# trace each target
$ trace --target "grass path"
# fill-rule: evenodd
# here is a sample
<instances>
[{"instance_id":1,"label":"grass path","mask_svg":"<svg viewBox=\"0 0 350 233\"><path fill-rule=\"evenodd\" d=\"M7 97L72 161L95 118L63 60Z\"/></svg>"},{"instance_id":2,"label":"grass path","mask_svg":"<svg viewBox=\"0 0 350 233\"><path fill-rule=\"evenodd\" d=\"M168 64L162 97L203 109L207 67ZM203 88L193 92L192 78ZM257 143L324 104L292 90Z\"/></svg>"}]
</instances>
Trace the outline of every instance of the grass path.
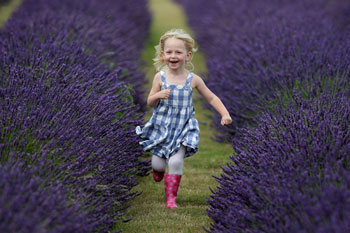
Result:
<instances>
[{"instance_id":1,"label":"grass path","mask_svg":"<svg viewBox=\"0 0 350 233\"><path fill-rule=\"evenodd\" d=\"M201 133L199 145L199 151L192 157L185 159L184 170L178 194L178 209L172 210L165 208L164 182L157 183L153 181L152 176L141 178L140 183L135 189L143 193L130 203L130 207L128 210L128 216L133 218L133 220L122 226L125 232L136 233L142 232L159 233L191 233L204 232L203 227L209 228L210 220L206 213L207 206L206 199L211 193L209 187L215 189L217 184L215 180L212 176L220 174L221 170L219 166L226 164L229 160L228 156L234 154L230 144L224 144L213 141L215 130L210 127L209 111L202 109L201 104L202 100L195 90L194 97L194 101L196 112L195 116L199 121ZM150 0L149 7L153 17L153 21L151 26L150 37L146 45L145 51L143 55L143 59L148 65L145 67L150 89L155 71L152 65L152 60L155 52L154 47L158 42L161 35L166 31L172 28L182 28L194 35L186 23L186 19L180 6L169 0ZM205 63L202 53L195 53L193 61L195 68L194 72L202 76L206 71ZM145 119L149 119L151 110ZM147 154L145 158L149 159L151 155Z\"/></svg>"},{"instance_id":2,"label":"grass path","mask_svg":"<svg viewBox=\"0 0 350 233\"><path fill-rule=\"evenodd\" d=\"M20 5L21 1L22 0L12 0L7 3L2 5L0 5L0 28L4 26L7 20L11 15L16 8Z\"/></svg>"}]
</instances>

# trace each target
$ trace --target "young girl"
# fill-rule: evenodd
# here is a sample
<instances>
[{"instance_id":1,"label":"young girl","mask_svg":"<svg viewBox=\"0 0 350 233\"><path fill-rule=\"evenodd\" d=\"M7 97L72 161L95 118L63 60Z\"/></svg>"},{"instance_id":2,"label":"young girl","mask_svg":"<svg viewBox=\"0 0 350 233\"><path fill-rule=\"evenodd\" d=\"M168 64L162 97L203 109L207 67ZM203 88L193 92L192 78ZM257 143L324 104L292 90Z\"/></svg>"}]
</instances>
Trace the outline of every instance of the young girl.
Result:
<instances>
[{"instance_id":1,"label":"young girl","mask_svg":"<svg viewBox=\"0 0 350 233\"><path fill-rule=\"evenodd\" d=\"M152 159L153 177L156 182L160 182L164 177L165 183L166 207L172 209L177 208L176 199L183 168L184 158L192 155L197 152L200 132L198 122L194 117L195 112L192 100L192 91L195 87L201 95L222 115L221 124L224 125L230 124L232 120L229 113L219 98L207 88L204 82L200 77L186 69L186 65L192 65L191 60L193 54L196 50L194 40L184 30L178 29L174 29L165 33L160 39L159 45L155 46L157 52L154 65L159 72L155 75L152 87L147 100L147 104L153 108L153 114L151 118L142 129L138 125L135 132L143 139L140 143L144 150L152 152ZM168 164L168 173L164 174Z\"/></svg>"}]
</instances>

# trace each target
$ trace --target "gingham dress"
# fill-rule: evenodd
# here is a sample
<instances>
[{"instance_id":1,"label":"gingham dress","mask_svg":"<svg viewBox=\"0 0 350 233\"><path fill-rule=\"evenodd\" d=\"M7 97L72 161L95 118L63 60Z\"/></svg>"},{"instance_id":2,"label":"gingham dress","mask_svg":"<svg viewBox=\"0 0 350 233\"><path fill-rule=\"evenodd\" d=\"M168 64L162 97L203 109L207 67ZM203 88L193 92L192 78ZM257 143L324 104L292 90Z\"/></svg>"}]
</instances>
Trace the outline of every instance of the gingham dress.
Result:
<instances>
[{"instance_id":1,"label":"gingham dress","mask_svg":"<svg viewBox=\"0 0 350 233\"><path fill-rule=\"evenodd\" d=\"M167 159L176 153L183 144L186 148L185 157L188 157L194 154L198 149L199 135L200 134L198 122L194 117L195 112L192 100L193 91L190 85L193 75L192 71L188 74L185 85L177 85L167 84L164 71L161 71L162 89L172 89L172 90L168 99L161 99L157 107L153 109L153 114L151 118L141 130L140 126L136 126L136 132L143 140L139 142L145 151L149 151L154 155Z\"/></svg>"}]
</instances>

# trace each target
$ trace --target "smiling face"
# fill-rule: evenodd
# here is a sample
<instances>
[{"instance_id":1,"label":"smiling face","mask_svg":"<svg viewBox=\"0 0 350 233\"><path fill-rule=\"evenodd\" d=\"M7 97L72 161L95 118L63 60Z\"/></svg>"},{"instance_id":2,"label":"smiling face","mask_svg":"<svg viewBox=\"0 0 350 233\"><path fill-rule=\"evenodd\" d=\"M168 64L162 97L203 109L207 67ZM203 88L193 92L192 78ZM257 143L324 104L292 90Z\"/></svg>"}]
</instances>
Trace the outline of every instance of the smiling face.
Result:
<instances>
[{"instance_id":1,"label":"smiling face","mask_svg":"<svg viewBox=\"0 0 350 233\"><path fill-rule=\"evenodd\" d=\"M185 46L185 42L182 40L173 37L166 39L164 43L164 51L162 51L162 55L165 63L169 69L176 70L180 70L185 68L185 66L186 62L190 60L192 53L191 51L187 51Z\"/></svg>"}]
</instances>

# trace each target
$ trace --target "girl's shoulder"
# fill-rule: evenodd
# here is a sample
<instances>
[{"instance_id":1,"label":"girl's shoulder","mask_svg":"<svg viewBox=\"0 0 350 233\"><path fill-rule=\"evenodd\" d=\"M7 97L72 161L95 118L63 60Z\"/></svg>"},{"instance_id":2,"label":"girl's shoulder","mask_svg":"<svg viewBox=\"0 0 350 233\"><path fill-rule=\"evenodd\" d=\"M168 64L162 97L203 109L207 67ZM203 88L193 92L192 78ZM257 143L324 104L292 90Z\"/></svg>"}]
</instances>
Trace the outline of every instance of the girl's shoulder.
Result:
<instances>
[{"instance_id":1,"label":"girl's shoulder","mask_svg":"<svg viewBox=\"0 0 350 233\"><path fill-rule=\"evenodd\" d=\"M162 83L162 78L163 80L162 76L162 72L160 71L156 73L154 77L154 79L158 81L160 83Z\"/></svg>"},{"instance_id":2,"label":"girl's shoulder","mask_svg":"<svg viewBox=\"0 0 350 233\"><path fill-rule=\"evenodd\" d=\"M157 86L161 87L162 85L161 74L162 73L158 72L154 75L153 82L153 86Z\"/></svg>"},{"instance_id":3,"label":"girl's shoulder","mask_svg":"<svg viewBox=\"0 0 350 233\"><path fill-rule=\"evenodd\" d=\"M156 73L154 77L154 79L161 79L161 72L160 71Z\"/></svg>"},{"instance_id":4,"label":"girl's shoulder","mask_svg":"<svg viewBox=\"0 0 350 233\"><path fill-rule=\"evenodd\" d=\"M191 83L191 87L194 88L198 87L198 85L200 85L203 81L201 77L196 74L192 72L193 73Z\"/></svg>"}]
</instances>

